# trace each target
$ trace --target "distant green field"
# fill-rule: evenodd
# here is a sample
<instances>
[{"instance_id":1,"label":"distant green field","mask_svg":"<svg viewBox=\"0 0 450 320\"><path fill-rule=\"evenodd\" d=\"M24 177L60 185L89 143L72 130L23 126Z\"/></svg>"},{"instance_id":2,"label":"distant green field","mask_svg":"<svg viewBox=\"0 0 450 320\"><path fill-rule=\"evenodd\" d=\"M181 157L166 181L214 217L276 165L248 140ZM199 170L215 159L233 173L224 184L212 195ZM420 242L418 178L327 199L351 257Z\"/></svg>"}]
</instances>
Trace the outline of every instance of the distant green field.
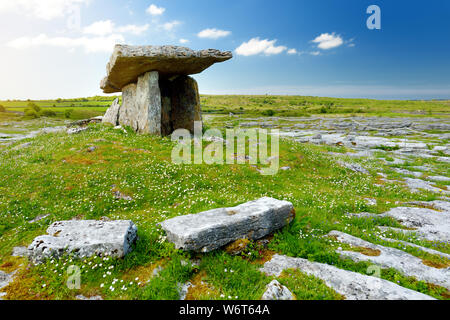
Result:
<instances>
[{"instance_id":1,"label":"distant green field","mask_svg":"<svg viewBox=\"0 0 450 320\"><path fill-rule=\"evenodd\" d=\"M304 96L252 96L234 95L218 96L205 95L201 96L202 111L206 113L230 113L260 114L268 116L301 116L313 114L379 114L388 115L393 114L400 115L405 113L422 115L433 114L445 114L450 115L450 100L442 101L414 101L392 100L355 99L333 98L310 97Z\"/></svg>"},{"instance_id":2,"label":"distant green field","mask_svg":"<svg viewBox=\"0 0 450 320\"><path fill-rule=\"evenodd\" d=\"M301 116L307 116L316 114L327 115L357 115L410 116L427 116L431 115L440 116L450 116L450 100L429 101L395 100L353 99L300 96L238 95L201 95L202 113L224 114L233 113L260 116L280 116L284 117ZM117 96L96 96L87 98L44 100L14 100L0 101L1 105L9 111L24 112L30 103L34 103L43 110L55 111L55 117L64 117L67 110L73 110L73 118L96 116L103 114Z\"/></svg>"}]
</instances>

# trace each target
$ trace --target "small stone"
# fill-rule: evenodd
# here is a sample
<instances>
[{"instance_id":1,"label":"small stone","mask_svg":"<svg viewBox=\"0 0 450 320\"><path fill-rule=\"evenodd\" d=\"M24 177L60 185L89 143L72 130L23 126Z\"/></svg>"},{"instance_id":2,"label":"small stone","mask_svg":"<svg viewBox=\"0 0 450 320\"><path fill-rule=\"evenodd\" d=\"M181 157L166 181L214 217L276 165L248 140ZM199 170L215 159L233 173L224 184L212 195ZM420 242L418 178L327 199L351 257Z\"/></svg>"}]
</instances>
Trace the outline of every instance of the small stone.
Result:
<instances>
[{"instance_id":1,"label":"small stone","mask_svg":"<svg viewBox=\"0 0 450 320\"><path fill-rule=\"evenodd\" d=\"M67 134L73 135L71 134L77 134L82 132L88 130L88 127L82 127L80 128L71 128L67 130Z\"/></svg>"},{"instance_id":2,"label":"small stone","mask_svg":"<svg viewBox=\"0 0 450 320\"><path fill-rule=\"evenodd\" d=\"M262 300L295 300L295 298L291 291L285 286L281 285L277 280L273 280L267 285L266 290L263 295L261 299Z\"/></svg>"},{"instance_id":3,"label":"small stone","mask_svg":"<svg viewBox=\"0 0 450 320\"><path fill-rule=\"evenodd\" d=\"M97 295L97 296L86 297L83 295L77 295L76 298L77 300L94 301L103 300L103 298L102 297Z\"/></svg>"}]
</instances>

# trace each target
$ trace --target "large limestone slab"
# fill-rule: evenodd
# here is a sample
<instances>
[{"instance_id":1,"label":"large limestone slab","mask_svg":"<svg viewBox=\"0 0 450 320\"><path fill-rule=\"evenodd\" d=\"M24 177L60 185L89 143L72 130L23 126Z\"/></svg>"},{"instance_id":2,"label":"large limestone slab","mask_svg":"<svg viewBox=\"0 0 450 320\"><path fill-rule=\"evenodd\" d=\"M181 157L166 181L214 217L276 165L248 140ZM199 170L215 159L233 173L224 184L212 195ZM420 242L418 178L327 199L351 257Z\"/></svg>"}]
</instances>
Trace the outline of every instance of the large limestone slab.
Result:
<instances>
[{"instance_id":1,"label":"large limestone slab","mask_svg":"<svg viewBox=\"0 0 450 320\"><path fill-rule=\"evenodd\" d=\"M356 262L365 261L369 261L384 268L393 268L398 270L408 276L412 276L418 279L450 289L450 268L439 269L425 265L421 259L401 250L374 244L342 232L336 231L332 231L327 235L335 237L339 241L354 247L368 248L380 254L366 255L360 252L348 251L337 251L341 256L349 258Z\"/></svg>"},{"instance_id":2,"label":"large limestone slab","mask_svg":"<svg viewBox=\"0 0 450 320\"><path fill-rule=\"evenodd\" d=\"M330 287L343 296L348 300L436 300L427 295L405 288L383 279L337 268L333 266L325 264L310 261L300 258L296 258L279 255L274 255L271 261L265 263L261 271L270 276L280 276L283 271L287 269L297 269L309 275L312 275L323 280L326 285Z\"/></svg>"},{"instance_id":3,"label":"large limestone slab","mask_svg":"<svg viewBox=\"0 0 450 320\"><path fill-rule=\"evenodd\" d=\"M165 221L161 223L162 228L166 231L168 240L174 243L178 249L190 250L200 252L208 252L219 248L238 239L247 238L252 240L261 238L283 227L293 220L295 213L292 203L267 197L264 197L257 200L248 202L235 207L215 209L199 213L176 217Z\"/></svg>"},{"instance_id":4,"label":"large limestone slab","mask_svg":"<svg viewBox=\"0 0 450 320\"><path fill-rule=\"evenodd\" d=\"M122 88L137 81L138 77L147 72L152 71L158 71L163 78L169 78L174 75L187 75L200 73L215 63L225 61L232 58L232 53L228 51L224 52L212 49L195 51L185 47L171 46L144 46L116 45L106 69L107 73L106 77L102 80L100 85L105 93L122 92Z\"/></svg>"},{"instance_id":5,"label":"large limestone slab","mask_svg":"<svg viewBox=\"0 0 450 320\"><path fill-rule=\"evenodd\" d=\"M148 72L138 78L137 84L131 84L123 88L122 99L122 106L119 113L119 124L132 127L137 133L161 134L161 94L159 86L159 77L158 72L154 71L152 72Z\"/></svg>"},{"instance_id":6,"label":"large limestone slab","mask_svg":"<svg viewBox=\"0 0 450 320\"><path fill-rule=\"evenodd\" d=\"M31 260L38 263L47 258L54 257L59 257L64 254L71 253L79 257L87 257L95 255L106 255L116 257L123 257L131 251L131 247L137 236L137 228L132 221L128 220L105 221L89 220L72 220L68 221L61 221L53 223L47 230L48 235L44 235L36 237L28 248L28 255Z\"/></svg>"}]
</instances>

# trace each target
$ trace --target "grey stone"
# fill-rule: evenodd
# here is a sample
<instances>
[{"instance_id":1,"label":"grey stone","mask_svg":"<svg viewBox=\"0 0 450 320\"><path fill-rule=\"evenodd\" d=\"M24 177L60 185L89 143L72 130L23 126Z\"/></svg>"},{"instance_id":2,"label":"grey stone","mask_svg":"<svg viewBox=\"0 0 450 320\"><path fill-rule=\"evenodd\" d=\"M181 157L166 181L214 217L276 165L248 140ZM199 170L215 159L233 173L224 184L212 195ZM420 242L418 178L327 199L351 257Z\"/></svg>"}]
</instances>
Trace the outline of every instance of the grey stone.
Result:
<instances>
[{"instance_id":1,"label":"grey stone","mask_svg":"<svg viewBox=\"0 0 450 320\"><path fill-rule=\"evenodd\" d=\"M355 172L356 172L368 175L369 173L365 168L358 164L345 162L340 160L336 162L338 163L338 164L346 168Z\"/></svg>"},{"instance_id":2,"label":"grey stone","mask_svg":"<svg viewBox=\"0 0 450 320\"><path fill-rule=\"evenodd\" d=\"M11 255L14 257L26 257L28 256L28 252L27 247L14 247Z\"/></svg>"},{"instance_id":3,"label":"grey stone","mask_svg":"<svg viewBox=\"0 0 450 320\"><path fill-rule=\"evenodd\" d=\"M122 105L119 114L119 124L132 127L136 132L161 135L161 95L159 85L159 76L157 72L148 72L138 78L137 84L131 84L123 88Z\"/></svg>"},{"instance_id":4,"label":"grey stone","mask_svg":"<svg viewBox=\"0 0 450 320\"><path fill-rule=\"evenodd\" d=\"M379 255L365 255L361 252L347 251L338 251L341 256L349 258L356 262L365 261L369 261L383 268L393 268L398 270L406 276L412 276L420 280L450 289L450 268L439 269L428 266L423 263L421 259L403 251L395 248L387 247L371 243L361 239L339 231L332 231L327 235L335 237L338 241L357 247L368 248L379 252Z\"/></svg>"},{"instance_id":5,"label":"grey stone","mask_svg":"<svg viewBox=\"0 0 450 320\"><path fill-rule=\"evenodd\" d=\"M404 225L405 227L414 228L413 232L418 234L422 238L432 241L450 241L450 211L443 211L441 212L426 208L400 207L392 209L385 213L377 216L389 216L394 218Z\"/></svg>"},{"instance_id":6,"label":"grey stone","mask_svg":"<svg viewBox=\"0 0 450 320\"><path fill-rule=\"evenodd\" d=\"M44 235L36 237L28 248L28 255L31 260L36 263L42 262L44 259L52 257L59 257L65 254L71 253L79 257L87 257L97 255L106 255L114 257L123 257L131 251L131 247L137 236L137 228L132 221L128 220L105 221L89 220L72 220L70 221L61 221L53 223L47 230L48 235Z\"/></svg>"},{"instance_id":7,"label":"grey stone","mask_svg":"<svg viewBox=\"0 0 450 320\"><path fill-rule=\"evenodd\" d=\"M108 123L113 125L116 126L119 124L119 114L121 106L119 103L119 98L116 98L113 102L112 104L107 110L105 114L102 119L102 123Z\"/></svg>"},{"instance_id":8,"label":"grey stone","mask_svg":"<svg viewBox=\"0 0 450 320\"><path fill-rule=\"evenodd\" d=\"M70 128L67 130L67 134L71 135L73 134L77 134L82 132L88 130L88 127L81 127L77 128Z\"/></svg>"},{"instance_id":9,"label":"grey stone","mask_svg":"<svg viewBox=\"0 0 450 320\"><path fill-rule=\"evenodd\" d=\"M178 283L179 299L180 300L185 300L190 288L194 286L191 282L188 282L184 284Z\"/></svg>"},{"instance_id":10,"label":"grey stone","mask_svg":"<svg viewBox=\"0 0 450 320\"><path fill-rule=\"evenodd\" d=\"M285 286L281 285L277 280L272 280L267 286L265 291L261 299L262 300L295 300L295 298L291 291Z\"/></svg>"},{"instance_id":11,"label":"grey stone","mask_svg":"<svg viewBox=\"0 0 450 320\"><path fill-rule=\"evenodd\" d=\"M49 214L42 214L44 215L39 215L37 216L33 219L27 222L30 223L34 223L44 219L48 217L49 216L51 215Z\"/></svg>"},{"instance_id":12,"label":"grey stone","mask_svg":"<svg viewBox=\"0 0 450 320\"><path fill-rule=\"evenodd\" d=\"M215 63L225 61L232 58L232 53L228 51L226 52L211 49L198 51L194 51L188 48L173 46L142 46L116 45L106 69L107 75L101 82L100 86L105 93L119 92L126 86L137 81L138 77L150 71L157 71L164 78L169 78L179 75L187 75L200 73Z\"/></svg>"},{"instance_id":13,"label":"grey stone","mask_svg":"<svg viewBox=\"0 0 450 320\"><path fill-rule=\"evenodd\" d=\"M410 246L421 250L422 251L435 255L437 255L450 260L450 254L448 254L432 249L414 244L406 241L395 239L394 239L383 237L381 235L380 239L390 242L394 243L398 243L402 244L406 246Z\"/></svg>"},{"instance_id":14,"label":"grey stone","mask_svg":"<svg viewBox=\"0 0 450 320\"><path fill-rule=\"evenodd\" d=\"M76 298L77 300L92 301L96 301L103 300L103 298L102 297L97 295L97 296L86 297L83 295L77 295Z\"/></svg>"},{"instance_id":15,"label":"grey stone","mask_svg":"<svg viewBox=\"0 0 450 320\"><path fill-rule=\"evenodd\" d=\"M178 77L169 85L171 106L170 124L168 125L170 128L168 135L177 129L187 129L192 133L194 133L194 121L201 121L200 102L200 95L199 95L197 82L191 77L187 76Z\"/></svg>"},{"instance_id":16,"label":"grey stone","mask_svg":"<svg viewBox=\"0 0 450 320\"><path fill-rule=\"evenodd\" d=\"M435 300L434 298L418 292L405 288L383 279L337 268L333 266L316 262L312 262L302 258L296 258L279 255L274 255L271 261L265 263L261 271L270 276L280 276L283 271L287 269L297 269L307 274L322 279L326 285L330 287L349 300Z\"/></svg>"},{"instance_id":17,"label":"grey stone","mask_svg":"<svg viewBox=\"0 0 450 320\"><path fill-rule=\"evenodd\" d=\"M420 179L409 178L405 178L405 183L408 188L413 192L419 192L420 190L424 190L429 191L435 193L445 194L449 194L450 192L450 191L441 189L434 186L432 182L425 181Z\"/></svg>"},{"instance_id":18,"label":"grey stone","mask_svg":"<svg viewBox=\"0 0 450 320\"><path fill-rule=\"evenodd\" d=\"M289 202L266 197L257 200L248 202L235 207L215 209L199 213L176 217L165 221L161 223L162 228L167 232L167 239L175 244L175 248L200 252L208 252L219 248L238 239L246 238L254 240L259 239L287 225L294 217L295 213L293 205Z\"/></svg>"},{"instance_id":19,"label":"grey stone","mask_svg":"<svg viewBox=\"0 0 450 320\"><path fill-rule=\"evenodd\" d=\"M9 273L4 272L0 270L0 290L1 290L7 286L14 280L14 276L15 272ZM0 296L1 298L1 294Z\"/></svg>"}]
</instances>

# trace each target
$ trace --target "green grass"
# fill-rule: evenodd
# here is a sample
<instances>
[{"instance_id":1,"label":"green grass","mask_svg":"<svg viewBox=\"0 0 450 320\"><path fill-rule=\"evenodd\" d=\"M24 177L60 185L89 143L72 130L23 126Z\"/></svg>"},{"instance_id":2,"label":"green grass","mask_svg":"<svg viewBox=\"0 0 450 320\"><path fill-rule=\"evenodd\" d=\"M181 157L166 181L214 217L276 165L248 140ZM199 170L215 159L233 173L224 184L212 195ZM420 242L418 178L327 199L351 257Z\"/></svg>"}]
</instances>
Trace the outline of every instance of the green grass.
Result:
<instances>
[{"instance_id":1,"label":"green grass","mask_svg":"<svg viewBox=\"0 0 450 320\"><path fill-rule=\"evenodd\" d=\"M395 117L410 116L423 117L436 115L449 117L450 101L420 101L398 100L350 99L301 96L272 96L228 95L224 96L210 95L201 95L202 111L206 114L210 113L217 114L227 114L232 113L250 115L284 117L317 115L328 116L348 115L369 116L391 116ZM91 111L104 112L118 96L96 96L87 98L44 100L9 100L0 102L7 110L23 112L29 103L33 103L45 110L50 110L62 115L66 109L79 109L85 111Z\"/></svg>"},{"instance_id":2,"label":"green grass","mask_svg":"<svg viewBox=\"0 0 450 320\"><path fill-rule=\"evenodd\" d=\"M333 159L325 153L331 148L282 140L280 144L280 166L290 166L292 170L280 171L276 176L262 176L251 165L176 165L171 163L171 152L174 145L170 139L124 132L103 125L90 125L89 130L76 135L61 133L42 135L4 147L0 156L0 270L20 269L18 278L8 289L8 298L27 299L72 299L78 294L93 295L98 293L106 299L177 299L179 284L201 277L210 288L208 292L200 292L197 297L215 299L259 299L272 278L265 276L258 271L263 262L245 255L233 256L221 250L203 255L175 250L172 244L164 241L164 235L157 223L174 216L234 205L266 196L292 201L296 209L296 219L291 225L276 233L269 245L269 251L327 263L365 274L369 265L340 259L335 252L337 244L322 236L330 230L340 230L376 243L379 225L401 226L391 219L349 219L345 213L366 211L380 213L394 206L395 201L432 200L437 196L430 194L415 195L397 184L377 185L376 173L381 165L362 162L372 173L368 176L358 174L336 165ZM54 221L76 218L86 219L132 219L139 228L139 238L133 252L124 259L110 259L94 258L79 260L68 257L27 268L24 259L10 257L13 246L27 246L37 236L45 233L47 226ZM304 276L304 281L282 279L292 286L297 298L340 299L318 280ZM384 270L381 277L439 298L447 297L444 289L434 287L404 276L393 270ZM68 278L67 269L68 264L78 265L82 271L82 284L80 290L69 290L65 284ZM133 201L115 200L111 186L132 197ZM370 208L364 201L365 197L376 198L379 205ZM47 218L32 224L27 222L41 214L50 214ZM14 146L28 141L32 143L27 149L13 150ZM164 269L155 277L150 276L156 265ZM193 266L191 259L200 259L200 266ZM94 152L86 152L90 145L98 146ZM247 253L263 250L254 246ZM441 249L448 252L448 244Z\"/></svg>"}]
</instances>

